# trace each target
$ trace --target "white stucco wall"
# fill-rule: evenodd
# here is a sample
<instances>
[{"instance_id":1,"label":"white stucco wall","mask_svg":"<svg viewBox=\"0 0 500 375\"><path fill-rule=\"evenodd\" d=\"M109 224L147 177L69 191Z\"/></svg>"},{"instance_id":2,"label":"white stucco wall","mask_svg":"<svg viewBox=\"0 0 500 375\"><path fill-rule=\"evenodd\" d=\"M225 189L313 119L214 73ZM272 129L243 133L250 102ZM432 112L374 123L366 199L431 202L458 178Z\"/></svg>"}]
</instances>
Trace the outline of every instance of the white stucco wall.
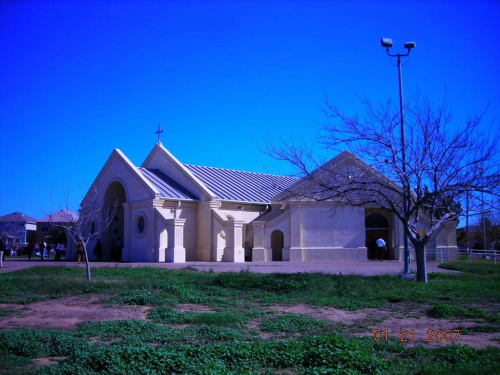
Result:
<instances>
[{"instance_id":1,"label":"white stucco wall","mask_svg":"<svg viewBox=\"0 0 500 375\"><path fill-rule=\"evenodd\" d=\"M151 201L142 201L129 204L128 211L128 217L126 221L130 224L125 226L125 241L122 256L122 261L137 261L148 262L157 261L158 257L157 240L158 223L157 216ZM142 233L139 230L138 224L140 216L144 219L145 227Z\"/></svg>"},{"instance_id":2,"label":"white stucco wall","mask_svg":"<svg viewBox=\"0 0 500 375\"><path fill-rule=\"evenodd\" d=\"M356 208L338 208L333 212L329 207L309 205L303 208L302 213L302 245L305 247L346 247L350 248L363 246L365 245L364 222L364 209Z\"/></svg>"},{"instance_id":3,"label":"white stucco wall","mask_svg":"<svg viewBox=\"0 0 500 375\"><path fill-rule=\"evenodd\" d=\"M365 218L364 209L360 208L336 208L333 210L325 204L316 205L313 202L302 209L302 244L304 251L304 260L354 259L362 258L366 260L366 255L365 240L366 236L365 229Z\"/></svg>"}]
</instances>

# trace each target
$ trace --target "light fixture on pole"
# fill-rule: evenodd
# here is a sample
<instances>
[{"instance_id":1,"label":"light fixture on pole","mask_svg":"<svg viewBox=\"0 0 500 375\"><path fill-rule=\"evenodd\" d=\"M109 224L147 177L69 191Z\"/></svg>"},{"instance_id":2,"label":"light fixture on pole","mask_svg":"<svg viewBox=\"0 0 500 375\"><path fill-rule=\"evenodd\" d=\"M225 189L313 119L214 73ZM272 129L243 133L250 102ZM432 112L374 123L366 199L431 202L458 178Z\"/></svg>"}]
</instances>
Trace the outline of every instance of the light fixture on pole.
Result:
<instances>
[{"instance_id":1,"label":"light fixture on pole","mask_svg":"<svg viewBox=\"0 0 500 375\"><path fill-rule=\"evenodd\" d=\"M409 210L408 203L408 199L410 196L410 184L407 177L406 164L405 130L404 121L403 94L402 74L401 63L401 58L409 55L412 49L416 47L416 42L408 42L403 45L408 51L404 54L391 54L390 49L393 45L392 39L388 38L381 38L381 45L386 48L388 56L393 57L397 57L397 61L399 81L400 116L401 122L401 159L403 179L403 214L406 220L409 220L408 214ZM416 277L411 273L410 266L410 254L407 230L405 226L404 235L404 270L400 277L404 279L413 279Z\"/></svg>"}]
</instances>

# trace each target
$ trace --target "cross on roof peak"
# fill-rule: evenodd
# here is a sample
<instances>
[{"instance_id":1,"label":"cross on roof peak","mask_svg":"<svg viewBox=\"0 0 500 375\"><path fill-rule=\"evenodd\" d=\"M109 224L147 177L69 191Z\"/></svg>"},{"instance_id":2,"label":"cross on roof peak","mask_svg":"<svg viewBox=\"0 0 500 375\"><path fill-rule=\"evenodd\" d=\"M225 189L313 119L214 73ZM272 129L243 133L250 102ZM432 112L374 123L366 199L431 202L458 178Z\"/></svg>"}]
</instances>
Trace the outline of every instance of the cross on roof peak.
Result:
<instances>
[{"instance_id":1,"label":"cross on roof peak","mask_svg":"<svg viewBox=\"0 0 500 375\"><path fill-rule=\"evenodd\" d=\"M161 143L161 133L163 133L163 129L161 127L161 123L159 123L158 126L158 128L156 132L154 133L158 135L158 143Z\"/></svg>"}]
</instances>

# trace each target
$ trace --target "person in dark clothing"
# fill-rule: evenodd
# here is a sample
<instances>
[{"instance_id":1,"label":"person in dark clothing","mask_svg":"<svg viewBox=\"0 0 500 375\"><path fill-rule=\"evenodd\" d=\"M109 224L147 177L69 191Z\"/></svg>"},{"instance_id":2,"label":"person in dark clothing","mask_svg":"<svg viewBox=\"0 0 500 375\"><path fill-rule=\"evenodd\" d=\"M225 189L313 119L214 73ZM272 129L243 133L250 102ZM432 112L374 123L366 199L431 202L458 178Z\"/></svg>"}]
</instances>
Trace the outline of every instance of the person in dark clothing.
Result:
<instances>
[{"instance_id":1,"label":"person in dark clothing","mask_svg":"<svg viewBox=\"0 0 500 375\"><path fill-rule=\"evenodd\" d=\"M102 260L102 245L99 238L98 240L97 238L97 242L94 248L93 253L96 257L98 262Z\"/></svg>"},{"instance_id":2,"label":"person in dark clothing","mask_svg":"<svg viewBox=\"0 0 500 375\"><path fill-rule=\"evenodd\" d=\"M57 243L55 251L55 256L54 260L57 261L61 261L61 247L62 247L61 243Z\"/></svg>"},{"instance_id":3,"label":"person in dark clothing","mask_svg":"<svg viewBox=\"0 0 500 375\"><path fill-rule=\"evenodd\" d=\"M381 261L385 259L387 247L386 249L386 243L385 241L381 236L376 242L378 248L379 256L379 260Z\"/></svg>"},{"instance_id":4,"label":"person in dark clothing","mask_svg":"<svg viewBox=\"0 0 500 375\"><path fill-rule=\"evenodd\" d=\"M32 253L33 255L34 245L32 241L30 241L27 247L27 252L29 261L31 261Z\"/></svg>"}]
</instances>

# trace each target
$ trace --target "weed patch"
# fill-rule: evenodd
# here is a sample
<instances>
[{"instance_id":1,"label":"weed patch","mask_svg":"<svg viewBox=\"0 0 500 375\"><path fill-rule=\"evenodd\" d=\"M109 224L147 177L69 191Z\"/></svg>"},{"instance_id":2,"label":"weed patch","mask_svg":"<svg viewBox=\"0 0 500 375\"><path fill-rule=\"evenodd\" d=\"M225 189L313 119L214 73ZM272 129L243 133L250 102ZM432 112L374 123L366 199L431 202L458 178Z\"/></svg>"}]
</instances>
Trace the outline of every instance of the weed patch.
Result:
<instances>
[{"instance_id":1,"label":"weed patch","mask_svg":"<svg viewBox=\"0 0 500 375\"><path fill-rule=\"evenodd\" d=\"M427 316L435 318L476 318L487 319L488 315L481 309L477 307L465 308L458 306L445 304L443 303L436 304L427 311Z\"/></svg>"},{"instance_id":2,"label":"weed patch","mask_svg":"<svg viewBox=\"0 0 500 375\"><path fill-rule=\"evenodd\" d=\"M395 276L368 277L315 274L257 274L250 272L221 274L202 272L171 270L150 267L138 268L95 268L92 283L85 282L85 270L76 267L34 268L0 275L0 299L7 303L29 303L36 300L49 300L70 296L82 296L93 292L93 299L120 304L116 310L136 309L125 305L152 306L136 310L148 311L148 322L125 317L115 321L105 321L81 324L76 331L12 329L0 332L0 346L4 352L0 359L0 374L38 373L43 374L163 374L167 373L206 374L336 374L407 374L494 373L500 368L500 355L497 348L475 349L460 344L429 347L404 345L391 339L385 342L374 342L373 337L357 338L353 334L368 331L368 318L353 326L346 326L340 331L337 324L307 315L271 312L264 307L272 302L284 306L301 304L310 308L325 306L354 310L369 307L390 310L411 306L420 308L414 313L438 318L467 319L483 319L492 324L466 328L471 332L496 333L498 294L500 279L497 269L484 264L461 261L457 267L462 273L434 273L429 284L402 282ZM206 306L208 311L175 311L179 303L188 309L192 303ZM7 319L14 313L5 310L0 313ZM421 306L431 306L426 312ZM42 359L46 365L36 365ZM56 357L59 362L47 361Z\"/></svg>"},{"instance_id":3,"label":"weed patch","mask_svg":"<svg viewBox=\"0 0 500 375\"><path fill-rule=\"evenodd\" d=\"M181 312L175 312L173 309L164 307L159 307L148 314L148 318L156 322L166 324L204 324L222 326L228 326L237 324L242 322L243 319L240 315L229 312L220 312L210 313L212 312L196 313L191 311Z\"/></svg>"},{"instance_id":4,"label":"weed patch","mask_svg":"<svg viewBox=\"0 0 500 375\"><path fill-rule=\"evenodd\" d=\"M265 317L260 325L260 329L264 332L276 333L287 335L303 334L312 335L324 335L326 331L331 331L333 328L333 324L326 321L314 319L306 315L290 314L285 314L283 315L273 315Z\"/></svg>"}]
</instances>

